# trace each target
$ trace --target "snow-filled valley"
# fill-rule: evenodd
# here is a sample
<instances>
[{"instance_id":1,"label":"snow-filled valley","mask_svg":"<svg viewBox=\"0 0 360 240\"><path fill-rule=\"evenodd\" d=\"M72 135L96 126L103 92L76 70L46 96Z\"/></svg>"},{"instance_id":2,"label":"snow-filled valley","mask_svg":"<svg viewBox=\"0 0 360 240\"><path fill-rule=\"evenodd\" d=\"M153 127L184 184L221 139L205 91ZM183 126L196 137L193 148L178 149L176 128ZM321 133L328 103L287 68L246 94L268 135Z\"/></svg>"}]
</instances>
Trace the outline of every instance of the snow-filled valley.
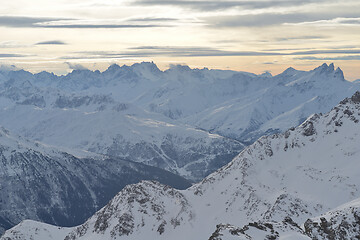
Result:
<instances>
[{"instance_id":1,"label":"snow-filled valley","mask_svg":"<svg viewBox=\"0 0 360 240\"><path fill-rule=\"evenodd\" d=\"M0 233L14 226L0 240L23 239L186 239L262 239L273 236L282 239L325 239L342 236L356 236L357 230L342 231L345 220L359 229L358 203L360 182L357 172L359 132L360 98L358 93L353 95L360 87L359 83L346 81L341 70L325 63L311 71L300 71L290 68L275 76L222 70L192 69L186 66L173 66L165 71L159 70L155 64L145 62L127 66L112 65L105 71L76 70L64 77L45 72L34 74L24 71L0 71L0 156L0 189L4 194L0 194ZM189 181L195 184L189 188Z\"/></svg>"}]
</instances>

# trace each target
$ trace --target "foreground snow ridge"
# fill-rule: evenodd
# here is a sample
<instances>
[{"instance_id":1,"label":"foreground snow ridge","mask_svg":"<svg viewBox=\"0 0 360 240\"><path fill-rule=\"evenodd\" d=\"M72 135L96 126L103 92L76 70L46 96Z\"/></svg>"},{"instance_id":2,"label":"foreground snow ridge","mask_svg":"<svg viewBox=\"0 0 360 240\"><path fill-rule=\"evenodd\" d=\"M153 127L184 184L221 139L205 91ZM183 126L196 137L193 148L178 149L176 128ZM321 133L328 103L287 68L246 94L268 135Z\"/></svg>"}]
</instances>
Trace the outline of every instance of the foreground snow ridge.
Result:
<instances>
[{"instance_id":1,"label":"foreground snow ridge","mask_svg":"<svg viewBox=\"0 0 360 240\"><path fill-rule=\"evenodd\" d=\"M284 133L263 137L245 149L231 162L199 183L185 190L177 190L153 181L143 181L138 184L129 185L120 192L103 208L81 225L72 229L56 228L32 221L26 221L7 231L1 240L25 239L42 239L46 231L52 233L47 235L49 240L108 239L179 239L209 239L214 240L245 239L354 239L359 237L360 221L360 178L358 171L360 164L360 149L358 144L360 140L360 92L356 92L351 98L347 98L325 115L313 115L297 128L291 128Z\"/></svg>"}]
</instances>

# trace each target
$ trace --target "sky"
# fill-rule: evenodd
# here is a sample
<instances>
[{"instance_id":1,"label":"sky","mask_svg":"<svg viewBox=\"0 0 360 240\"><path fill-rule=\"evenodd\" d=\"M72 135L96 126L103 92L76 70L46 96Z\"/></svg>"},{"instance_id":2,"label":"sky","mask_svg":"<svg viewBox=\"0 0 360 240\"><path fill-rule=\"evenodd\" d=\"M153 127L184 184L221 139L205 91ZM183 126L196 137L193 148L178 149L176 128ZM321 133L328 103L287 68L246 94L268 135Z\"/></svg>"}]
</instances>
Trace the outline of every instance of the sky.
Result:
<instances>
[{"instance_id":1,"label":"sky","mask_svg":"<svg viewBox=\"0 0 360 240\"><path fill-rule=\"evenodd\" d=\"M258 73L268 71L274 74L278 74L290 66L300 70L310 70L324 63L333 63L344 71L346 80L360 79L360 0L212 0L208 1L196 0L34 0L12 0L0 2L0 66L23 68L32 72L49 71L58 74L65 74L75 69L83 68L104 70L111 64L130 64L143 61L154 61L160 69L166 69L173 64L186 64L193 68L228 69Z\"/></svg>"}]
</instances>

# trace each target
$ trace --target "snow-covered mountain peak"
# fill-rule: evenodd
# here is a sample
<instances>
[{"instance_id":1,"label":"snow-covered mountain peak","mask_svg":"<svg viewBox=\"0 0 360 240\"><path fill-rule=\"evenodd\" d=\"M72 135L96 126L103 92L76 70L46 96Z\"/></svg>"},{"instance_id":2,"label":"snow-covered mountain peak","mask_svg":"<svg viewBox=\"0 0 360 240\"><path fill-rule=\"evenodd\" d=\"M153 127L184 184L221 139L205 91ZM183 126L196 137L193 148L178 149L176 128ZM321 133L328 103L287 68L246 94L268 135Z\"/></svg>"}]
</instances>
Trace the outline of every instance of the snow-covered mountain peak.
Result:
<instances>
[{"instance_id":1,"label":"snow-covered mountain peak","mask_svg":"<svg viewBox=\"0 0 360 240\"><path fill-rule=\"evenodd\" d=\"M315 68L314 70L317 71L323 71L321 72L330 71L334 71L334 66L332 62L329 66L327 63L324 63L320 66Z\"/></svg>"},{"instance_id":2,"label":"snow-covered mountain peak","mask_svg":"<svg viewBox=\"0 0 360 240\"><path fill-rule=\"evenodd\" d=\"M286 70L279 74L280 75L285 77L292 76L299 72L302 72L298 70L297 70L292 67L287 68Z\"/></svg>"},{"instance_id":3,"label":"snow-covered mountain peak","mask_svg":"<svg viewBox=\"0 0 360 240\"><path fill-rule=\"evenodd\" d=\"M318 67L311 71L313 72L317 75L319 76L320 75L325 76L331 80L331 78L337 79L343 81L345 81L344 76L342 71L338 66L336 70L335 71L334 64L332 63L329 65L328 66L325 62L324 64Z\"/></svg>"}]
</instances>

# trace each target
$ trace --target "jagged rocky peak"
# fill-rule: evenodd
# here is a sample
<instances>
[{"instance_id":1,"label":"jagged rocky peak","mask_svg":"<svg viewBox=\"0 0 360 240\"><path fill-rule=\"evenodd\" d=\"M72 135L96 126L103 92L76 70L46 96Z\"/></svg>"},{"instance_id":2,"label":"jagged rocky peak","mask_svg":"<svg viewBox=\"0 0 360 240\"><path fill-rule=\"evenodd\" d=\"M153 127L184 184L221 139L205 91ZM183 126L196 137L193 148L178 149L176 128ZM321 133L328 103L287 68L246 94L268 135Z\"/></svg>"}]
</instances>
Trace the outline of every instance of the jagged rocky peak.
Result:
<instances>
[{"instance_id":1,"label":"jagged rocky peak","mask_svg":"<svg viewBox=\"0 0 360 240\"><path fill-rule=\"evenodd\" d=\"M331 69L331 66L330 69L327 63L324 63L320 66L315 68L314 70L323 71L328 71L326 70ZM333 71L333 70L334 69L330 70ZM333 68L333 65L332 66Z\"/></svg>"},{"instance_id":2,"label":"jagged rocky peak","mask_svg":"<svg viewBox=\"0 0 360 240\"><path fill-rule=\"evenodd\" d=\"M340 67L337 67L336 71L335 72L334 76L339 78L345 81L344 74L342 70L341 71Z\"/></svg>"},{"instance_id":3,"label":"jagged rocky peak","mask_svg":"<svg viewBox=\"0 0 360 240\"><path fill-rule=\"evenodd\" d=\"M325 63L320 66L314 69L313 71L319 74L332 75L333 75L333 78L342 79L340 80L345 80L344 77L343 71L339 68L341 67L337 67L335 71L334 64L332 63L328 65Z\"/></svg>"}]
</instances>

